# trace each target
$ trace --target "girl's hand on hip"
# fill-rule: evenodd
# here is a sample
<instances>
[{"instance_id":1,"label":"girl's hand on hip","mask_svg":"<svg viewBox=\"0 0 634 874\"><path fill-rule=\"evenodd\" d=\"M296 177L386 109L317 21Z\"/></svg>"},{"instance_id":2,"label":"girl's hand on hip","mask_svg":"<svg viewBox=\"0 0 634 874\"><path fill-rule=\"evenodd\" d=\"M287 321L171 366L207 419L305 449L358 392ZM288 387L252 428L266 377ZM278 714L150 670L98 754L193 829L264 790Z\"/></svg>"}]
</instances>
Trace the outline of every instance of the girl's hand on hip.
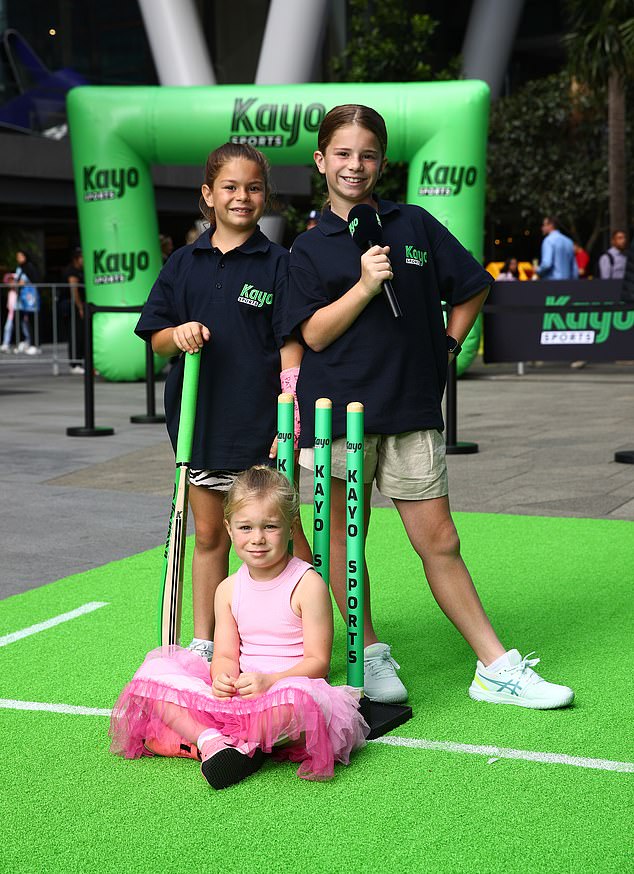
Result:
<instances>
[{"instance_id":1,"label":"girl's hand on hip","mask_svg":"<svg viewBox=\"0 0 634 874\"><path fill-rule=\"evenodd\" d=\"M214 678L212 685L212 691L215 697L222 698L232 697L236 695L236 679L231 677L226 673L221 673Z\"/></svg>"},{"instance_id":2,"label":"girl's hand on hip","mask_svg":"<svg viewBox=\"0 0 634 874\"><path fill-rule=\"evenodd\" d=\"M273 681L270 675L251 672L241 673L235 684L235 687L239 695L244 698L254 698L266 692L273 685Z\"/></svg>"},{"instance_id":3,"label":"girl's hand on hip","mask_svg":"<svg viewBox=\"0 0 634 874\"><path fill-rule=\"evenodd\" d=\"M182 351L188 353L195 353L202 349L205 342L209 341L211 334L209 329L204 325L195 321L191 321L178 326L173 329L173 340L176 346Z\"/></svg>"},{"instance_id":4,"label":"girl's hand on hip","mask_svg":"<svg viewBox=\"0 0 634 874\"><path fill-rule=\"evenodd\" d=\"M393 274L390 262L388 256L390 250L389 246L382 247L377 245L372 247L361 256L361 265L362 271L360 282L367 292L368 297L374 297L382 290L382 282L393 279Z\"/></svg>"}]
</instances>

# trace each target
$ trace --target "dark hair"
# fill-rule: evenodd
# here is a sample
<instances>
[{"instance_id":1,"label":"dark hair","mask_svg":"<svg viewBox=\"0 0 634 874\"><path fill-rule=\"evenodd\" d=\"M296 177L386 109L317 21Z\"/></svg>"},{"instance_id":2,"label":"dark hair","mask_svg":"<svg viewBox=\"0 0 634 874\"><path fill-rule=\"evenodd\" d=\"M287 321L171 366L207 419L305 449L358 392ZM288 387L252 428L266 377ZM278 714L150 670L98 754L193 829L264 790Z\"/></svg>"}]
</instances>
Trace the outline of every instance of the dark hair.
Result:
<instances>
[{"instance_id":1,"label":"dark hair","mask_svg":"<svg viewBox=\"0 0 634 874\"><path fill-rule=\"evenodd\" d=\"M335 132L341 127L353 124L364 128L374 134L378 141L382 152L381 158L384 158L387 152L388 138L386 126L384 119L378 112L370 107L359 104L345 104L333 108L325 116L321 123L318 133L318 150L324 154Z\"/></svg>"},{"instance_id":2,"label":"dark hair","mask_svg":"<svg viewBox=\"0 0 634 874\"><path fill-rule=\"evenodd\" d=\"M510 256L504 263L499 273L506 273L511 272L514 276L518 277L519 275L518 259L514 256ZM510 271L510 264L513 259L516 263L515 271Z\"/></svg>"},{"instance_id":3,"label":"dark hair","mask_svg":"<svg viewBox=\"0 0 634 874\"><path fill-rule=\"evenodd\" d=\"M28 277L31 282L37 284L40 280L40 272L29 250L19 246L16 250L16 254L21 252L25 257L25 264L20 265L22 270Z\"/></svg>"},{"instance_id":4,"label":"dark hair","mask_svg":"<svg viewBox=\"0 0 634 874\"><path fill-rule=\"evenodd\" d=\"M210 189L224 165L230 161L237 159L252 161L260 166L265 189L265 200L269 198L271 190L270 167L268 160L260 151L249 145L227 142L210 153L207 159L205 167L204 182ZM208 206L201 195L199 202L200 211L207 220L214 224L214 209Z\"/></svg>"},{"instance_id":5,"label":"dark hair","mask_svg":"<svg viewBox=\"0 0 634 874\"><path fill-rule=\"evenodd\" d=\"M542 222L547 222L551 224L555 229L559 229L560 227L559 219L555 216L545 215Z\"/></svg>"}]
</instances>

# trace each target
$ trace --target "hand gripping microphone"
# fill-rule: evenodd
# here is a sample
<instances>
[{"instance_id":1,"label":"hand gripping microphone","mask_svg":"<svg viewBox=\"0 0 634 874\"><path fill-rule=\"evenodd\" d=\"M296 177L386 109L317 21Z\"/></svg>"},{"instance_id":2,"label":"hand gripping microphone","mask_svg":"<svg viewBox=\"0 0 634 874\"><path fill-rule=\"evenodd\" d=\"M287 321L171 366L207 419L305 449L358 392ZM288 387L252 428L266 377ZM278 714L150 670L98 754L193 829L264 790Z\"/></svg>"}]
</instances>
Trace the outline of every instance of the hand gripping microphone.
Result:
<instances>
[{"instance_id":1,"label":"hand gripping microphone","mask_svg":"<svg viewBox=\"0 0 634 874\"><path fill-rule=\"evenodd\" d=\"M360 250L364 252L375 245L382 245L382 227L378 213L368 204L359 204L351 209L348 216L349 230L353 240ZM382 288L394 317L398 318L402 316L402 312L392 285L388 279L382 282Z\"/></svg>"}]
</instances>

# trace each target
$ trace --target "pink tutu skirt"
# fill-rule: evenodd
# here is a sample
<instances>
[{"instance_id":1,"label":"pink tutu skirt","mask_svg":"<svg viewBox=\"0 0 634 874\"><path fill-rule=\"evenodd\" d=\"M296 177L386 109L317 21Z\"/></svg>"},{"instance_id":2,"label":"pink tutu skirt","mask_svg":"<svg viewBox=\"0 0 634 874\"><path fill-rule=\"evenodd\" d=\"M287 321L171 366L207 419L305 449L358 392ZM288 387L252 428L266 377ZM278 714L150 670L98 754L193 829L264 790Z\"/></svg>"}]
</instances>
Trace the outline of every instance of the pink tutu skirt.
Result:
<instances>
[{"instance_id":1,"label":"pink tutu skirt","mask_svg":"<svg viewBox=\"0 0 634 874\"><path fill-rule=\"evenodd\" d=\"M110 725L111 751L126 758L138 758L145 754L144 741L150 738L173 743L175 736L174 728L167 724L166 713L178 714L178 734L185 742L194 743L203 728L216 728L234 744L247 742L254 750L257 746L275 758L299 762L298 776L315 781L333 777L335 761L348 764L351 752L364 745L369 729L359 710L359 691L348 686L330 686L325 680L302 677L286 678L277 682L263 695L253 699L217 698L213 695L208 663L198 655L180 647L163 647L151 651L119 697L112 713ZM280 740L284 745L273 748Z\"/></svg>"}]
</instances>

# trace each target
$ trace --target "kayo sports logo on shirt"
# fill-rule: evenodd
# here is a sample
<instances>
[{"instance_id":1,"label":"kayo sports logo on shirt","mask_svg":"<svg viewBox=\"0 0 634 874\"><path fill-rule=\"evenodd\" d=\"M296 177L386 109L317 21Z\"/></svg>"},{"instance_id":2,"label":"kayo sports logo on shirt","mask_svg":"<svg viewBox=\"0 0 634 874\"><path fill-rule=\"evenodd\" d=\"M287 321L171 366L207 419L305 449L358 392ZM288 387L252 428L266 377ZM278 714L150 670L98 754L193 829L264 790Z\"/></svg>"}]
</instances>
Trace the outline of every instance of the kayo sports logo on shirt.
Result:
<instances>
[{"instance_id":1,"label":"kayo sports logo on shirt","mask_svg":"<svg viewBox=\"0 0 634 874\"><path fill-rule=\"evenodd\" d=\"M258 98L249 98L245 100L238 98L234 101L234 107L231 124L231 143L246 144L256 147L291 147L299 140L300 127L311 134L317 132L326 112L326 107L320 103L311 103L304 107L300 102L293 105L286 103L259 103ZM279 130L288 133L286 140Z\"/></svg>"},{"instance_id":2,"label":"kayo sports logo on shirt","mask_svg":"<svg viewBox=\"0 0 634 874\"><path fill-rule=\"evenodd\" d=\"M249 283L245 283L238 298L238 302L259 308L271 305L274 297L273 293L261 291L257 289Z\"/></svg>"},{"instance_id":3,"label":"kayo sports logo on shirt","mask_svg":"<svg viewBox=\"0 0 634 874\"><path fill-rule=\"evenodd\" d=\"M419 196L457 196L464 186L472 187L477 179L477 171L474 166L450 165L439 164L435 161L425 161L422 168L420 184L418 191Z\"/></svg>"},{"instance_id":4,"label":"kayo sports logo on shirt","mask_svg":"<svg viewBox=\"0 0 634 874\"><path fill-rule=\"evenodd\" d=\"M104 249L93 251L93 284L97 285L129 282L133 280L137 272L147 270L149 266L149 253L144 250L137 252L108 252Z\"/></svg>"},{"instance_id":5,"label":"kayo sports logo on shirt","mask_svg":"<svg viewBox=\"0 0 634 874\"><path fill-rule=\"evenodd\" d=\"M97 168L96 165L83 167L83 199L87 202L122 198L128 188L136 188L139 183L139 173L136 167L120 168Z\"/></svg>"},{"instance_id":6,"label":"kayo sports logo on shirt","mask_svg":"<svg viewBox=\"0 0 634 874\"><path fill-rule=\"evenodd\" d=\"M428 254L427 250L420 250L411 245L405 245L405 263L411 265L422 267L428 260Z\"/></svg>"}]
</instances>

